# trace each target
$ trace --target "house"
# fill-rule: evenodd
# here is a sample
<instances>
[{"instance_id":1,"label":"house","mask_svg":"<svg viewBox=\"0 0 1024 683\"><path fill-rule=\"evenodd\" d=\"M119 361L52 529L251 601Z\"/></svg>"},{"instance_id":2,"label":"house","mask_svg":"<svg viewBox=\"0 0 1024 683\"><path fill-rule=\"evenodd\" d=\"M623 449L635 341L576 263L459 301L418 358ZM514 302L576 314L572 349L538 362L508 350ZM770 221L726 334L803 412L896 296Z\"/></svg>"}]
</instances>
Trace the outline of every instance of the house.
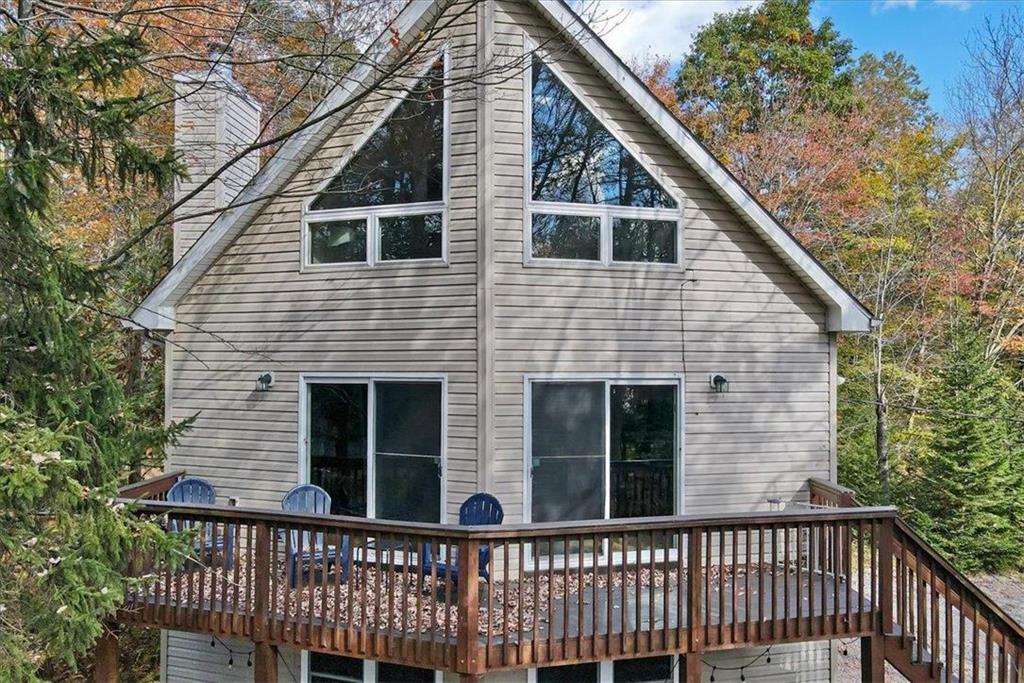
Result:
<instances>
[{"instance_id":1,"label":"house","mask_svg":"<svg viewBox=\"0 0 1024 683\"><path fill-rule=\"evenodd\" d=\"M167 332L166 418L198 417L166 464L214 483L223 517L196 511L211 545L225 542L250 558L197 583L198 603L175 610L194 574L171 574L125 618L163 627L161 677L171 682L269 680L340 681L440 680L455 674L492 681L615 680L833 680L839 635L864 638L869 649L911 601L907 587L921 583L966 591L938 562L896 565L907 581L875 580L893 573L892 542L919 549L884 510L822 512L807 505L836 488L836 335L869 331L873 316L789 234L657 100L562 0L413 0L294 136L258 171L251 157L199 191L200 183L259 133L261 111L225 68L178 76L177 137L193 173L175 192L188 200L175 222L175 266L133 314L136 327ZM309 571L308 594L265 628L266 594L232 613L226 605L260 580L287 594L287 586L260 567L314 537L348 557L350 573ZM286 491L309 481L331 493L331 513L351 520L322 526L277 514ZM505 537L453 531L461 503L479 490L493 493L505 508ZM972 616L1011 667L1020 651L1013 629L980 603L957 602L961 623ZM416 625L399 628L356 593L360 570L378 600L415 601ZM464 567L458 582L438 583L440 559ZM421 610L421 600L456 599L458 626L447 607ZM332 584L337 599L332 637L326 611ZM367 615L392 629L365 634ZM454 634L479 649L466 658ZM433 587L410 592L409 583L430 578ZM477 570L489 559L491 575L476 584ZM904 666L930 667L921 651ZM374 64L390 64L384 89Z\"/></svg>"}]
</instances>

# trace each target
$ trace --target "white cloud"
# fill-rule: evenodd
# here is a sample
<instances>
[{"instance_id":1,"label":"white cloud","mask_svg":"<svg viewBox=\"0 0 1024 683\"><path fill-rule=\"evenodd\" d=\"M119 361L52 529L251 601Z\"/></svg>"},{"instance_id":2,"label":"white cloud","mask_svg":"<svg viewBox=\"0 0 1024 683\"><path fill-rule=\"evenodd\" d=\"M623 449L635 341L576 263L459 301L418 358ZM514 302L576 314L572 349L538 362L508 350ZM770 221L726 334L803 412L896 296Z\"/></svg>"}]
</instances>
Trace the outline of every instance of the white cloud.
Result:
<instances>
[{"instance_id":1,"label":"white cloud","mask_svg":"<svg viewBox=\"0 0 1024 683\"><path fill-rule=\"evenodd\" d=\"M695 32L711 20L716 13L729 12L740 8L759 4L760 0L598 0L595 4L597 14L595 28L618 55L625 60L651 53L677 59L688 52Z\"/></svg>"},{"instance_id":2,"label":"white cloud","mask_svg":"<svg viewBox=\"0 0 1024 683\"><path fill-rule=\"evenodd\" d=\"M873 0L871 8L873 13L883 12L894 9L915 9L920 6L919 0ZM934 5L938 5L952 7L962 11L967 11L971 7L973 0L932 0Z\"/></svg>"},{"instance_id":3,"label":"white cloud","mask_svg":"<svg viewBox=\"0 0 1024 683\"><path fill-rule=\"evenodd\" d=\"M894 9L915 9L919 0L873 0L871 8L872 13L882 12Z\"/></svg>"}]
</instances>

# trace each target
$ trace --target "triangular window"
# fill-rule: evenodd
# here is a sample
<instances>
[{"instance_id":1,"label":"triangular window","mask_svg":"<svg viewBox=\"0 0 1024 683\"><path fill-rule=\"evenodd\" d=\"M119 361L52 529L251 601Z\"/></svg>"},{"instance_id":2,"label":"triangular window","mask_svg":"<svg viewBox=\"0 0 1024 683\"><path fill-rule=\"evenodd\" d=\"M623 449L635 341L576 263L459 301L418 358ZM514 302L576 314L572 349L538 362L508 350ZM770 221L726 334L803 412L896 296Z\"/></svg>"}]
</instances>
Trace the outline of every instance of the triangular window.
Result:
<instances>
[{"instance_id":1,"label":"triangular window","mask_svg":"<svg viewBox=\"0 0 1024 683\"><path fill-rule=\"evenodd\" d=\"M678 264L681 250L679 204L623 144L615 137L554 72L552 68L535 58L532 65L531 94L531 200L528 212L528 225L531 237L526 258L600 263L627 262Z\"/></svg>"},{"instance_id":2,"label":"triangular window","mask_svg":"<svg viewBox=\"0 0 1024 683\"><path fill-rule=\"evenodd\" d=\"M314 200L309 208L313 211L443 201L444 155L444 129L443 64L436 64L409 92L405 98L354 155L340 172Z\"/></svg>"},{"instance_id":3,"label":"triangular window","mask_svg":"<svg viewBox=\"0 0 1024 683\"><path fill-rule=\"evenodd\" d=\"M307 213L305 260L307 265L346 264L374 265L386 261L443 260L445 256L445 123L444 58L439 58L355 152L342 168L310 202Z\"/></svg>"},{"instance_id":4,"label":"triangular window","mask_svg":"<svg viewBox=\"0 0 1024 683\"><path fill-rule=\"evenodd\" d=\"M534 60L532 90L532 197L534 201L576 203L658 208L675 208L677 204L642 166L554 74L541 60Z\"/></svg>"}]
</instances>

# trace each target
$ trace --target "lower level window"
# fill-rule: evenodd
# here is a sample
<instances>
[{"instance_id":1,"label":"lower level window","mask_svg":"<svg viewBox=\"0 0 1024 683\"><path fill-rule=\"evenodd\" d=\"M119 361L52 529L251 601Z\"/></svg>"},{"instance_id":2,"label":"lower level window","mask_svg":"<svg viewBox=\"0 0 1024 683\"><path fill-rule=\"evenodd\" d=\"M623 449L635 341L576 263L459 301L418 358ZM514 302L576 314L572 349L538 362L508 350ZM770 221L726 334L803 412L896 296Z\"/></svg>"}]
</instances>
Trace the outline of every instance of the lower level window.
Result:
<instances>
[{"instance_id":1,"label":"lower level window","mask_svg":"<svg viewBox=\"0 0 1024 683\"><path fill-rule=\"evenodd\" d=\"M569 681L582 683L672 683L678 680L675 655L645 658L617 660L613 662L598 662L583 664L541 668L536 670L536 683L561 683Z\"/></svg>"},{"instance_id":2,"label":"lower level window","mask_svg":"<svg viewBox=\"0 0 1024 683\"><path fill-rule=\"evenodd\" d=\"M542 522L669 515L675 512L679 442L679 414L680 386L676 380L535 380L530 383L529 410L530 427L531 521Z\"/></svg>"},{"instance_id":3,"label":"lower level window","mask_svg":"<svg viewBox=\"0 0 1024 683\"><path fill-rule=\"evenodd\" d=\"M433 670L381 662L377 662L320 653L309 653L309 683L434 683L441 678Z\"/></svg>"}]
</instances>

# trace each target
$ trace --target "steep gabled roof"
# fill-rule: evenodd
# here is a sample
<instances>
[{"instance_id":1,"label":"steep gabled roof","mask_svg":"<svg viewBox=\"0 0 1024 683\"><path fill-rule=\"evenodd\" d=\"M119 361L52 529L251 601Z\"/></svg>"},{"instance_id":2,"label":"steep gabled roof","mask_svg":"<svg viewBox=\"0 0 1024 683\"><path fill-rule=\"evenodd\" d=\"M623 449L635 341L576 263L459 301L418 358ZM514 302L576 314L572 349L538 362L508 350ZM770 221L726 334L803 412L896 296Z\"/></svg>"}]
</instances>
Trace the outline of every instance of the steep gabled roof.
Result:
<instances>
[{"instance_id":1,"label":"steep gabled roof","mask_svg":"<svg viewBox=\"0 0 1024 683\"><path fill-rule=\"evenodd\" d=\"M633 108L683 157L827 306L829 331L870 331L875 319L870 312L799 243L679 121L564 0L529 0ZM169 330L173 325L173 306L197 281L235 237L258 215L271 196L275 196L330 135L338 122L337 117L326 117L288 140L235 199L235 206L220 215L152 291L131 316L137 327ZM309 116L314 120L339 107L373 76L371 64L396 48L391 43L393 34L409 41L446 3L442 0L412 0L367 51L367 58L357 65Z\"/></svg>"}]
</instances>

